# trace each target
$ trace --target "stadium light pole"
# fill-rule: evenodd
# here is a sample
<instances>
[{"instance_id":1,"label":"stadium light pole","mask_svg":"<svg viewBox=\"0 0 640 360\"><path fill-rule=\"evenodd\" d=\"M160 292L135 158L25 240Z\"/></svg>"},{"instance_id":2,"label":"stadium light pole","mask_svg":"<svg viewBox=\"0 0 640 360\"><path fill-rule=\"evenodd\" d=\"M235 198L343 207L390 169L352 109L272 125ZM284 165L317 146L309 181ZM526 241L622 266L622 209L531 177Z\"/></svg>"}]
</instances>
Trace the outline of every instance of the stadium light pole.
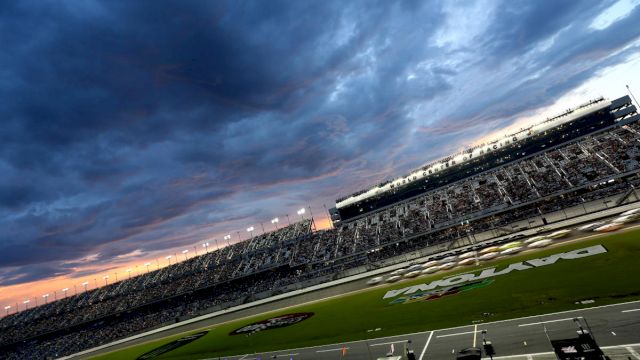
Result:
<instances>
[{"instance_id":1,"label":"stadium light pole","mask_svg":"<svg viewBox=\"0 0 640 360\"><path fill-rule=\"evenodd\" d=\"M196 256L198 256L197 250L197 246L194 246L195 257Z\"/></svg>"},{"instance_id":2,"label":"stadium light pole","mask_svg":"<svg viewBox=\"0 0 640 360\"><path fill-rule=\"evenodd\" d=\"M119 281L118 280L117 272L114 272L115 282Z\"/></svg>"},{"instance_id":3,"label":"stadium light pole","mask_svg":"<svg viewBox=\"0 0 640 360\"><path fill-rule=\"evenodd\" d=\"M633 99L637 106L638 106L638 103L634 95L630 89L629 85L626 85L626 87L629 93Z\"/></svg>"},{"instance_id":4,"label":"stadium light pole","mask_svg":"<svg viewBox=\"0 0 640 360\"><path fill-rule=\"evenodd\" d=\"M323 207L325 211L327 214L328 219L331 226L333 229L333 222L331 218L331 215L326 206L326 204L323 204Z\"/></svg>"},{"instance_id":5,"label":"stadium light pole","mask_svg":"<svg viewBox=\"0 0 640 360\"><path fill-rule=\"evenodd\" d=\"M261 228L264 235L265 231L263 223L261 221L260 225L261 223Z\"/></svg>"},{"instance_id":6,"label":"stadium light pole","mask_svg":"<svg viewBox=\"0 0 640 360\"><path fill-rule=\"evenodd\" d=\"M276 229L277 230L278 230L278 226L279 218L277 217L273 219L272 218L271 223L275 225Z\"/></svg>"},{"instance_id":7,"label":"stadium light pole","mask_svg":"<svg viewBox=\"0 0 640 360\"><path fill-rule=\"evenodd\" d=\"M77 290L77 286L78 285L74 284L74 295L77 295L78 294Z\"/></svg>"},{"instance_id":8,"label":"stadium light pole","mask_svg":"<svg viewBox=\"0 0 640 360\"><path fill-rule=\"evenodd\" d=\"M287 220L288 225L290 225L290 223L289 214L286 214Z\"/></svg>"},{"instance_id":9,"label":"stadium light pole","mask_svg":"<svg viewBox=\"0 0 640 360\"><path fill-rule=\"evenodd\" d=\"M312 211L311 206L308 206L310 216L311 220L314 230L314 231L317 230L315 225L315 221L314 220Z\"/></svg>"},{"instance_id":10,"label":"stadium light pole","mask_svg":"<svg viewBox=\"0 0 640 360\"><path fill-rule=\"evenodd\" d=\"M11 306L9 305L7 306L4 307L4 308L6 312L6 316L8 316L9 312L9 311L11 308Z\"/></svg>"},{"instance_id":11,"label":"stadium light pole","mask_svg":"<svg viewBox=\"0 0 640 360\"><path fill-rule=\"evenodd\" d=\"M216 238L215 240L214 238L214 242L216 243L216 250L219 250L219 245Z\"/></svg>"},{"instance_id":12,"label":"stadium light pole","mask_svg":"<svg viewBox=\"0 0 640 360\"><path fill-rule=\"evenodd\" d=\"M171 258L173 257L172 255L168 255L167 257L166 255L166 259L167 259L170 266L171 263Z\"/></svg>"},{"instance_id":13,"label":"stadium light pole","mask_svg":"<svg viewBox=\"0 0 640 360\"><path fill-rule=\"evenodd\" d=\"M147 273L149 273L149 266L152 264L148 262L143 265L146 266Z\"/></svg>"},{"instance_id":14,"label":"stadium light pole","mask_svg":"<svg viewBox=\"0 0 640 360\"><path fill-rule=\"evenodd\" d=\"M131 277L131 275L132 269L130 268L128 269L126 269L126 271L128 275L128 279L132 278Z\"/></svg>"},{"instance_id":15,"label":"stadium light pole","mask_svg":"<svg viewBox=\"0 0 640 360\"><path fill-rule=\"evenodd\" d=\"M30 303L30 299L26 299L28 300L24 300L23 303L24 305L25 303L25 310L29 309L28 308L28 304Z\"/></svg>"},{"instance_id":16,"label":"stadium light pole","mask_svg":"<svg viewBox=\"0 0 640 360\"><path fill-rule=\"evenodd\" d=\"M80 284L83 285L84 289L85 294L87 291L87 287L89 283L86 281Z\"/></svg>"},{"instance_id":17,"label":"stadium light pole","mask_svg":"<svg viewBox=\"0 0 640 360\"><path fill-rule=\"evenodd\" d=\"M250 238L253 238L253 235L254 227L252 226L249 227L245 230L250 233Z\"/></svg>"},{"instance_id":18,"label":"stadium light pole","mask_svg":"<svg viewBox=\"0 0 640 360\"><path fill-rule=\"evenodd\" d=\"M103 278L105 282L105 286L109 285L108 284L109 275L106 275L101 278Z\"/></svg>"},{"instance_id":19,"label":"stadium light pole","mask_svg":"<svg viewBox=\"0 0 640 360\"><path fill-rule=\"evenodd\" d=\"M202 244L202 247L205 248L205 252L207 253L209 252L208 249L209 244L210 243L206 242Z\"/></svg>"},{"instance_id":20,"label":"stadium light pole","mask_svg":"<svg viewBox=\"0 0 640 360\"><path fill-rule=\"evenodd\" d=\"M297 212L298 216L299 215L303 221L304 219L305 208L304 207L300 209Z\"/></svg>"},{"instance_id":21,"label":"stadium light pole","mask_svg":"<svg viewBox=\"0 0 640 360\"><path fill-rule=\"evenodd\" d=\"M49 303L48 302L48 297L51 296L47 293L41 296L43 297L45 304Z\"/></svg>"},{"instance_id":22,"label":"stadium light pole","mask_svg":"<svg viewBox=\"0 0 640 360\"><path fill-rule=\"evenodd\" d=\"M190 250L186 249L182 251L183 256L184 254L185 260L186 262L187 258L187 254L189 251Z\"/></svg>"},{"instance_id":23,"label":"stadium light pole","mask_svg":"<svg viewBox=\"0 0 640 360\"><path fill-rule=\"evenodd\" d=\"M63 288L62 291L64 295L65 299L67 297L67 293L69 289L67 288Z\"/></svg>"},{"instance_id":24,"label":"stadium light pole","mask_svg":"<svg viewBox=\"0 0 640 360\"><path fill-rule=\"evenodd\" d=\"M238 230L237 233L238 241L241 241L240 233Z\"/></svg>"}]
</instances>

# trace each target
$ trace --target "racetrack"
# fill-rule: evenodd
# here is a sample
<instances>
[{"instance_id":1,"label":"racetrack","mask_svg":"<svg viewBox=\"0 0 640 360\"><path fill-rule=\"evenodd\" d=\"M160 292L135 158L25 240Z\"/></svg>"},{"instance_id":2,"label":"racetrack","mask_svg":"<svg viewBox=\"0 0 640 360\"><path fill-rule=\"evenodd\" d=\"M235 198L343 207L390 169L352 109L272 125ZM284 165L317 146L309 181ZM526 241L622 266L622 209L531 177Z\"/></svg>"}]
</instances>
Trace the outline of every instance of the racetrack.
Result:
<instances>
[{"instance_id":1,"label":"racetrack","mask_svg":"<svg viewBox=\"0 0 640 360\"><path fill-rule=\"evenodd\" d=\"M469 341L464 341L466 335L467 340L476 334L476 341L478 341L477 334L473 332L474 328L470 326L447 330L442 330L434 332L432 339L428 348L429 352L433 351L438 356L444 356L439 349L441 342L443 349L447 347L448 357L445 358L450 358L452 349L458 349L471 346L471 343L465 344ZM229 321L254 314L261 314L269 309L276 309L281 310L286 306L299 301L302 302L306 300L297 298L295 299L290 299L280 302L264 305L258 308L247 309L246 311L224 315L224 317L217 317L212 319L208 319L202 322L191 324L186 327L171 330L171 334L182 334L189 330L214 327L215 328L223 327L222 321ZM412 335L407 335L405 339L401 336L386 337L383 341L373 342L374 340L369 341L371 351L373 356L377 356L378 351L386 353L389 349L388 346L390 346L389 342L412 340L412 345L418 355L423 350L417 350L426 344L427 338L430 334L430 332L416 333ZM298 354L293 357L314 359L333 358L341 354L336 353L332 354L332 351L341 352L334 349L342 348L341 344L337 344L332 347L332 345L318 348L312 348L306 349L305 357L299 357L302 353L298 351L289 351L290 354ZM517 352L519 340L510 340L501 345L498 340L493 338L495 336L501 336L500 332L503 327L502 325L495 329L496 334L492 334L492 330L488 328L485 330L489 331L488 335L495 345L499 355L516 354L520 354L523 352ZM343 294L349 291L357 290L363 288L363 282L360 281L355 283L343 284L345 285L324 290L323 294L316 293L308 294L302 296L307 296L311 299L325 298L337 294ZM244 339L246 340L238 342L237 339L233 339L237 342L234 352L238 354L246 354L253 351L251 350L257 341L259 347L262 346L260 342L270 338L272 335L271 331L262 333L254 339L250 337ZM415 324L414 328L419 329L423 329L431 327L434 323L432 314L416 312L415 309L411 313L412 318L411 321ZM352 342L353 346L348 346L347 355L350 358L359 358L359 356L366 356L364 358L368 358L369 354L369 351L367 351L366 342ZM375 338L377 334L391 333L389 331L385 326L385 321L384 314L380 312L381 322L371 321L365 322L368 324L377 323L368 330L372 331L366 334L360 338L366 337ZM176 349L177 353L166 354L158 358L168 359L171 358L197 358L195 352L185 357L185 353L183 351L179 356L180 351ZM123 347L129 347L133 344L152 341L155 338L165 337L170 334L165 332L133 342L132 342L122 346ZM335 326L333 322L330 323L331 329L329 329L337 334L342 333L342 321L347 319L335 319ZM532 352L548 351L549 347L539 349L533 348L537 342L534 338L533 343L528 342L528 343L524 350ZM438 300L437 306L441 306L440 304L456 303L459 300L458 306L462 306L466 303L460 295L460 299L447 300ZM614 344L625 344L634 342L638 342L638 340L628 339L617 337L619 341ZM523 336L530 332L529 329L523 330L525 332L519 333L519 332L507 329L504 334L520 334ZM299 325L293 326L288 329L293 329L297 327L303 331L313 331L308 327L303 324ZM372 310L372 312L368 313L374 320L377 315L375 311ZM395 284L393 288L407 286L402 284ZM276 353L269 353L270 356L276 354L282 355L283 351ZM432 309L433 311L435 305L430 305L430 308L426 308L425 310ZM482 321L487 321L491 320L491 317L484 319L479 319ZM508 322L494 322L493 324L505 324ZM112 356L107 356L107 358L119 358L115 353L116 357ZM603 316L603 319L606 319L607 314L603 315L601 314L597 316ZM413 306L414 304L409 305L393 305L396 306ZM466 316L460 315L460 319L466 319ZM503 289L499 293L509 293ZM619 241L611 245L618 246ZM498 350L498 345L502 346L502 350ZM380 296L376 295L377 301L380 299ZM464 321L458 321L457 324L464 323ZM316 352L319 350L330 350L328 351ZM599 301L606 299L599 299L597 303L603 303ZM452 335L452 334L465 333L467 334ZM232 357L235 359L242 357L242 356ZM491 286L496 286L495 289L499 289L496 284ZM486 289L482 289L477 291L486 291ZM397 344L395 349L398 349L399 344ZM220 333L216 337L220 339ZM244 359L248 359L252 356L248 356ZM454 331L451 333L447 333L447 331ZM286 346L279 346L280 348L284 348ZM131 357L125 357L128 358L135 358L136 356ZM429 321L423 319L430 318ZM478 330L483 330L481 326ZM260 357L264 360L264 355ZM465 299L468 303L469 298ZM421 324L421 318L424 320ZM635 318L636 324L638 319ZM379 326L380 330L376 331ZM109 350L117 349L116 347ZM611 239L608 241L616 241ZM504 297L501 301L505 301ZM563 308L567 308L565 304ZM399 333L399 331L395 331L395 333ZM204 337L201 341L205 341ZM595 326L593 331L596 331ZM487 289L494 289L489 287ZM383 292L377 291L380 293L385 293ZM360 346L362 349L358 350ZM207 356L203 356L199 358L206 357ZM468 322L471 322L469 318ZM510 337L504 337L508 339ZM216 347L213 344L211 346ZM578 315L570 315L574 316Z\"/></svg>"},{"instance_id":2,"label":"racetrack","mask_svg":"<svg viewBox=\"0 0 640 360\"><path fill-rule=\"evenodd\" d=\"M238 360L269 359L274 357L282 359L303 359L332 360L339 359L343 348L347 349L345 359L368 360L384 356L389 352L391 344L394 344L395 354L399 354L404 344L411 340L410 346L419 360L432 359L455 359L455 352L468 347L482 345L482 330L486 330L486 338L493 343L496 353L496 358L531 359L555 359L555 355L550 355L551 347L544 330L545 326L550 338L555 339L560 338L575 337L577 328L571 319L581 317L586 319L601 347L615 347L604 352L616 355L612 358L626 359L629 355L633 359L640 359L637 355L640 350L640 301L625 303L510 320L477 324L439 330L422 332L390 337L313 347L255 354L251 353L230 357L223 357L219 359ZM629 343L632 350L625 349Z\"/></svg>"}]
</instances>

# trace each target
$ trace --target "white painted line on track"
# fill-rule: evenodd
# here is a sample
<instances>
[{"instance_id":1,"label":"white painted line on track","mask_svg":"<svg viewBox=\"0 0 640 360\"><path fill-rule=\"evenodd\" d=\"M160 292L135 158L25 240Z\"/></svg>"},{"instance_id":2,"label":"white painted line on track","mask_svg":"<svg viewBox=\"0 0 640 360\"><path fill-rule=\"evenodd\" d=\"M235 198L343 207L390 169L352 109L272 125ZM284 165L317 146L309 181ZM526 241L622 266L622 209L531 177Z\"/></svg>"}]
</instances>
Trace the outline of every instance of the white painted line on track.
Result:
<instances>
[{"instance_id":1,"label":"white painted line on track","mask_svg":"<svg viewBox=\"0 0 640 360\"><path fill-rule=\"evenodd\" d=\"M382 343L372 344L369 346L378 346L389 345L399 343L403 343L407 342L407 339L403 339L405 340L401 340L395 341Z\"/></svg>"},{"instance_id":2,"label":"white painted line on track","mask_svg":"<svg viewBox=\"0 0 640 360\"><path fill-rule=\"evenodd\" d=\"M349 349L349 347L346 347L342 348L330 349L322 350L318 350L315 352L319 353L326 352L336 351L340 351L344 349Z\"/></svg>"},{"instance_id":3,"label":"white painted line on track","mask_svg":"<svg viewBox=\"0 0 640 360\"><path fill-rule=\"evenodd\" d=\"M429 336L423 349L420 355L418 360L422 360L425 354L426 350L429 345L433 335L435 332L436 331L431 331Z\"/></svg>"},{"instance_id":4,"label":"white painted line on track","mask_svg":"<svg viewBox=\"0 0 640 360\"><path fill-rule=\"evenodd\" d=\"M241 360L242 360L246 358L249 354L245 354L245 355L238 359Z\"/></svg>"},{"instance_id":5,"label":"white painted line on track","mask_svg":"<svg viewBox=\"0 0 640 360\"><path fill-rule=\"evenodd\" d=\"M474 349L476 347L477 337L477 325L478 324L474 325L473 338L473 345Z\"/></svg>"},{"instance_id":6,"label":"white painted line on track","mask_svg":"<svg viewBox=\"0 0 640 360\"><path fill-rule=\"evenodd\" d=\"M506 359L522 359L524 356L528 359L533 359L533 357L549 355L555 354L551 352L540 352L538 353L525 354L513 355L508 355L504 356L494 357L493 360Z\"/></svg>"},{"instance_id":7,"label":"white painted line on track","mask_svg":"<svg viewBox=\"0 0 640 360\"><path fill-rule=\"evenodd\" d=\"M626 310L620 311L623 313L633 312L640 311L640 309L628 309L630 310Z\"/></svg>"},{"instance_id":8,"label":"white painted line on track","mask_svg":"<svg viewBox=\"0 0 640 360\"><path fill-rule=\"evenodd\" d=\"M292 353L290 354L277 354L276 357L285 356L296 356L300 354L298 353Z\"/></svg>"},{"instance_id":9,"label":"white painted line on track","mask_svg":"<svg viewBox=\"0 0 640 360\"><path fill-rule=\"evenodd\" d=\"M455 336L472 334L476 334L479 331L484 331L482 330L473 330L475 331L471 331L458 333L448 334L435 336L438 338L441 338Z\"/></svg>"},{"instance_id":10,"label":"white painted line on track","mask_svg":"<svg viewBox=\"0 0 640 360\"><path fill-rule=\"evenodd\" d=\"M633 356L637 359L640 360L640 354L634 350L631 346L626 346L625 349Z\"/></svg>"},{"instance_id":11,"label":"white painted line on track","mask_svg":"<svg viewBox=\"0 0 640 360\"><path fill-rule=\"evenodd\" d=\"M583 318L581 317L574 317L572 318L567 318L552 320L538 322L523 324L518 325L518 327L524 327L529 326L538 325L556 322L571 320L578 318Z\"/></svg>"}]
</instances>

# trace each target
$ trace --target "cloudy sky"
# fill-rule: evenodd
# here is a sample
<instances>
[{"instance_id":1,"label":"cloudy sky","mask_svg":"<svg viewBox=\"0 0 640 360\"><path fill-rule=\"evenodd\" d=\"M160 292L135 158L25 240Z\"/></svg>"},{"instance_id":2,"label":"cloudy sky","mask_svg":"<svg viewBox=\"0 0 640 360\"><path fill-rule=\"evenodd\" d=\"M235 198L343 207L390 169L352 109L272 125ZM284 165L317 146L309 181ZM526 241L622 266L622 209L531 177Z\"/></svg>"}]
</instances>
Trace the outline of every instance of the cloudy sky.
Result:
<instances>
[{"instance_id":1,"label":"cloudy sky","mask_svg":"<svg viewBox=\"0 0 640 360\"><path fill-rule=\"evenodd\" d=\"M327 226L323 205L333 206L335 198L391 177L513 127L539 119L601 95L612 98L626 94L625 83L640 92L640 8L637 1L348 1L133 1L31 1L3 2L0 6L0 298L0 305L11 304L109 274L124 277L125 269L236 231L245 239L247 226L272 228L269 219L293 214L302 206L311 206L321 226Z\"/></svg>"}]
</instances>

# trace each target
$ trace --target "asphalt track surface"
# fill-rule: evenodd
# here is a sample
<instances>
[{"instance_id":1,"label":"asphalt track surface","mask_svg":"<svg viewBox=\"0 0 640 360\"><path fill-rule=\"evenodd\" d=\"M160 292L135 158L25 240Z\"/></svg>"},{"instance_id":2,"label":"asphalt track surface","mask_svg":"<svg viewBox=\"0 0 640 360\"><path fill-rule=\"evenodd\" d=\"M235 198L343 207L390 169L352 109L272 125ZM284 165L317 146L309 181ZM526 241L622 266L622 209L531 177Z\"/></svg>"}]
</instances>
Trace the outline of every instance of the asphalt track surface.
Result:
<instances>
[{"instance_id":1,"label":"asphalt track surface","mask_svg":"<svg viewBox=\"0 0 640 360\"><path fill-rule=\"evenodd\" d=\"M251 353L231 357L211 358L225 360L257 360L276 359L299 360L305 359L322 360L350 359L355 360L367 360L385 357L391 350L393 343L395 355L399 355L406 343L419 360L455 359L455 354L465 348L482 345L483 339L482 331L486 330L486 339L493 343L496 353L494 359L534 360L555 359L547 336L552 339L572 338L577 336L578 329L573 319L579 317L585 318L598 343L612 359L629 359L640 360L640 301L589 308L495 322L482 323L445 329L351 342L257 354ZM346 355L342 357L343 349L346 349Z\"/></svg>"},{"instance_id":2,"label":"asphalt track surface","mask_svg":"<svg viewBox=\"0 0 640 360\"><path fill-rule=\"evenodd\" d=\"M237 356L221 357L230 360L265 360L277 355L278 359L298 360L303 359L341 359L342 348L347 347L345 359L376 359L387 354L393 343L396 355L408 340L418 359L454 359L456 351L473 346L475 338L476 345L481 344L481 330L487 330L486 338L494 343L498 357L509 355L531 354L549 352L551 348L541 325L519 327L518 319L493 323L477 324L478 332L474 332L475 325L433 331L434 336L428 341L431 331L376 339L375 329L371 329L370 340L300 349L286 350L255 355L247 344L247 353ZM603 346L625 345L621 350L624 354L620 359L640 360L640 348L640 344L631 347L631 353L626 348L627 344L640 343L640 302L572 311L558 317L553 314L536 316L532 318L542 319L533 322L547 321L552 318L556 320L581 316L585 317L591 326L598 342ZM191 331L206 329L223 323L311 302L322 301L328 298L371 289L363 281L359 280L238 311L203 320L172 329L80 356L72 357L76 359L85 359ZM546 325L549 335L562 333L561 329L569 329L569 335L564 337L573 337L576 329L572 322L568 320L551 323ZM607 234L583 233L557 242L572 242ZM554 355L538 355L530 359L555 359ZM631 230L640 227L640 225L627 227L619 232ZM638 311L620 312L628 309L639 309Z\"/></svg>"}]
</instances>

